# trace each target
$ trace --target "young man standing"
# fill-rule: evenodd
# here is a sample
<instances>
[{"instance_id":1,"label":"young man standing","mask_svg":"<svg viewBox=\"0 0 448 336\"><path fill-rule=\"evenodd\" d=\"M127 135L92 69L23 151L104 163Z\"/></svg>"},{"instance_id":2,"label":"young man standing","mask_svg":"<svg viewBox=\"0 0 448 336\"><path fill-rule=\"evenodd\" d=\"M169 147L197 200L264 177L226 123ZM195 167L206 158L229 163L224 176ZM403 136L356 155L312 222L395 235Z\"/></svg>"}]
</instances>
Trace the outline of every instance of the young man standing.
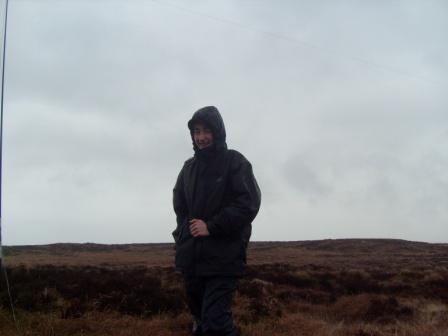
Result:
<instances>
[{"instance_id":1,"label":"young man standing","mask_svg":"<svg viewBox=\"0 0 448 336\"><path fill-rule=\"evenodd\" d=\"M221 115L215 106L207 106L195 112L188 125L193 142L194 156L185 162L176 182L173 193L173 204L177 219L177 226L173 233L176 244L176 268L182 272L184 278L188 305L193 316L193 335L237 336L238 332L234 323L231 310L231 304L238 277L242 276L246 262L246 250L252 230L251 224L258 212L260 206L261 194L249 161L237 151L227 149L225 128Z\"/></svg>"}]
</instances>

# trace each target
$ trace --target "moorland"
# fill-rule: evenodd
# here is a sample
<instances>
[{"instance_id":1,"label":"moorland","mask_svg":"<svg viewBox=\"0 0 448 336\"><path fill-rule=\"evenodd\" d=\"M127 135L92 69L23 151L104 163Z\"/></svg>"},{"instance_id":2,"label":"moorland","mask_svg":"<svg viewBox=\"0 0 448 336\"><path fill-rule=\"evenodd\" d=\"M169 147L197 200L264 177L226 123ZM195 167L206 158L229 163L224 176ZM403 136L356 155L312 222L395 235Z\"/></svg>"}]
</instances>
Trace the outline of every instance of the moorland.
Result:
<instances>
[{"instance_id":1,"label":"moorland","mask_svg":"<svg viewBox=\"0 0 448 336\"><path fill-rule=\"evenodd\" d=\"M234 314L244 336L298 335L371 336L401 335L412 336L448 336L448 244L435 244L387 239L338 239L332 240L281 242L254 242L249 245L247 275L240 280L234 303ZM0 299L0 335L81 335L88 336L111 335L149 335L154 336L189 335L190 319L186 306L181 278L173 268L174 249L172 244L138 244L104 245L89 243L4 247L3 263L8 277L16 322L13 317L3 271L1 276Z\"/></svg>"}]
</instances>

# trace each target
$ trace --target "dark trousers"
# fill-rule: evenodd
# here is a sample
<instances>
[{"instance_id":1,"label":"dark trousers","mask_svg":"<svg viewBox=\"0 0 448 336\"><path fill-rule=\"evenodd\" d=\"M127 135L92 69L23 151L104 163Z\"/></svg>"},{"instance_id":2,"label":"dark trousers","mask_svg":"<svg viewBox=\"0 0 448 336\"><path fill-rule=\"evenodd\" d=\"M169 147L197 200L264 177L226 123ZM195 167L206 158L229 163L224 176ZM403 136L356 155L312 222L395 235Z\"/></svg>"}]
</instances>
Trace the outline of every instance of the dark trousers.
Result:
<instances>
[{"instance_id":1,"label":"dark trousers","mask_svg":"<svg viewBox=\"0 0 448 336\"><path fill-rule=\"evenodd\" d=\"M200 277L184 276L188 305L193 316L198 323L199 327L202 331L202 335L225 336L237 336L238 333L233 320L233 316L231 310L231 306L234 293L236 289L237 279L234 277Z\"/></svg>"}]
</instances>

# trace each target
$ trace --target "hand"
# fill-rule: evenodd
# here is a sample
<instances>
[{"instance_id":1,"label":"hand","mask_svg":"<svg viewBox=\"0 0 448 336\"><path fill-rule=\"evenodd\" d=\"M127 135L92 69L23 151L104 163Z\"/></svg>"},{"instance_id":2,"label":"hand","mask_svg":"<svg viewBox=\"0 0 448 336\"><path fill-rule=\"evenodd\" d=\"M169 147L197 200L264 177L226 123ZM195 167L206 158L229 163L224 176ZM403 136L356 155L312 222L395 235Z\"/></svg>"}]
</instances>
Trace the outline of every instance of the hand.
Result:
<instances>
[{"instance_id":1,"label":"hand","mask_svg":"<svg viewBox=\"0 0 448 336\"><path fill-rule=\"evenodd\" d=\"M193 219L189 221L190 225L190 232L192 235L194 237L209 236L210 234L207 227L206 223L203 220L199 219Z\"/></svg>"}]
</instances>

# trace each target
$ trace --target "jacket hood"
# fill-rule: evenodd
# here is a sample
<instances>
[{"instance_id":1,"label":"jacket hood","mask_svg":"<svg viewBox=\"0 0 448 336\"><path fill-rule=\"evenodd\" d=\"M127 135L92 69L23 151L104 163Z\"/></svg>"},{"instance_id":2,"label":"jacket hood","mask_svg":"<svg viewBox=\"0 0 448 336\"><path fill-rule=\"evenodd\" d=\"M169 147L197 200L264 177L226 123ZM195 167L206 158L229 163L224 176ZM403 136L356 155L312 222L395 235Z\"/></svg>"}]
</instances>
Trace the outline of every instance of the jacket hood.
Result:
<instances>
[{"instance_id":1,"label":"jacket hood","mask_svg":"<svg viewBox=\"0 0 448 336\"><path fill-rule=\"evenodd\" d=\"M196 111L188 122L188 126L192 139L195 152L199 152L199 148L196 145L193 138L193 127L195 123L201 122L208 126L211 130L213 134L213 146L216 150L227 149L226 139L226 135L225 126L221 115L218 110L215 106L206 106Z\"/></svg>"}]
</instances>

